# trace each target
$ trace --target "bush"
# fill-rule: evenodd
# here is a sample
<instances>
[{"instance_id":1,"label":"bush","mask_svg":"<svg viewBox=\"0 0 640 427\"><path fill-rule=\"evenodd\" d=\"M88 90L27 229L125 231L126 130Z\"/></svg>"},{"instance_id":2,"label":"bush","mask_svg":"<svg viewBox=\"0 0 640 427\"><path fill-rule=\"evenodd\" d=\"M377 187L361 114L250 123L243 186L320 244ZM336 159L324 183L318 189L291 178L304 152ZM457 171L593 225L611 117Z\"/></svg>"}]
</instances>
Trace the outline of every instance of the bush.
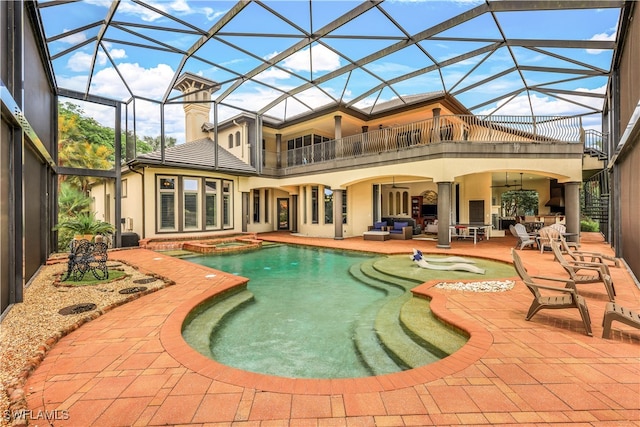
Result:
<instances>
[{"instance_id":1,"label":"bush","mask_svg":"<svg viewBox=\"0 0 640 427\"><path fill-rule=\"evenodd\" d=\"M599 228L599 223L593 220L586 218L588 219L585 219L581 220L581 228L580 226L581 231L590 232L596 232L600 231Z\"/></svg>"}]
</instances>

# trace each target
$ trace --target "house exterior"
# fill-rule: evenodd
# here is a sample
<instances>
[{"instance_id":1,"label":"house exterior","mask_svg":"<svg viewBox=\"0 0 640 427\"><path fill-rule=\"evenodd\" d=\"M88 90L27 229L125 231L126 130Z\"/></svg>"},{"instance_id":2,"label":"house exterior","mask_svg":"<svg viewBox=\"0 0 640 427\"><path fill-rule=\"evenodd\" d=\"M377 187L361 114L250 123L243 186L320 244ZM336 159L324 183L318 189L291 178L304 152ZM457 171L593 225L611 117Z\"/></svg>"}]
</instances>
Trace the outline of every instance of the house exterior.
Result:
<instances>
[{"instance_id":1,"label":"house exterior","mask_svg":"<svg viewBox=\"0 0 640 427\"><path fill-rule=\"evenodd\" d=\"M448 229L452 225L474 223L493 224L495 237L501 235L500 229L508 228L502 217L499 198L503 192L524 187L538 192L538 217L565 222L570 232L579 232L579 189L582 178L584 133L579 119L551 117L479 117L471 115L450 95L431 93L413 97L411 104L385 103L367 112L346 106L333 107L281 123L243 113L218 124L207 122L209 104L197 98L189 91L207 92L216 89L216 83L188 73L181 76L175 86L184 92L187 142L165 150L137 156L122 169L122 205L123 231L131 231L145 239L195 238L220 234L286 230L304 235L339 239L361 235L373 223L382 219L409 219L417 232L434 219L438 218L438 245L449 247ZM105 208L115 204L107 200L116 192L106 184L93 187L94 209L108 221L114 216ZM495 186L495 175L504 176L504 185ZM564 199L555 206L546 206L554 197Z\"/></svg>"}]
</instances>

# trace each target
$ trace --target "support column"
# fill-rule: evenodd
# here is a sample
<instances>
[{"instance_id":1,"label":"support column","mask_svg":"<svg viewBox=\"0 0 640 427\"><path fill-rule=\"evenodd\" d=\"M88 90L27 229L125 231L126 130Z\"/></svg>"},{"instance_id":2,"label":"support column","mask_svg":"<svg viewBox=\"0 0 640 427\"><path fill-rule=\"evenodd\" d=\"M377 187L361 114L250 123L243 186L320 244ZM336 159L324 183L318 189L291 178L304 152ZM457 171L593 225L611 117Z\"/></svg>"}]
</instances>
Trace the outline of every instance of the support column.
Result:
<instances>
[{"instance_id":1,"label":"support column","mask_svg":"<svg viewBox=\"0 0 640 427\"><path fill-rule=\"evenodd\" d=\"M334 130L335 150L335 154L336 158L341 158L343 154L342 139L342 129L341 122L342 116L336 115L334 118Z\"/></svg>"},{"instance_id":2,"label":"support column","mask_svg":"<svg viewBox=\"0 0 640 427\"><path fill-rule=\"evenodd\" d=\"M290 213L291 211L290 220L290 228L292 233L297 233L298 231L298 206L299 200L298 195L291 195L291 208Z\"/></svg>"},{"instance_id":3,"label":"support column","mask_svg":"<svg viewBox=\"0 0 640 427\"><path fill-rule=\"evenodd\" d=\"M341 122L342 116L338 115L337 115L335 116L334 117L334 139L338 140L342 138L342 131Z\"/></svg>"},{"instance_id":4,"label":"support column","mask_svg":"<svg viewBox=\"0 0 640 427\"><path fill-rule=\"evenodd\" d=\"M436 247L439 248L450 249L450 230L449 232L451 213L451 194L452 182L437 182L438 190L438 243Z\"/></svg>"},{"instance_id":5,"label":"support column","mask_svg":"<svg viewBox=\"0 0 640 427\"><path fill-rule=\"evenodd\" d=\"M576 237L567 238L572 241L579 242L580 222L580 199L579 192L581 182L569 182L564 184L565 196L565 214L566 228L568 233L576 233Z\"/></svg>"},{"instance_id":6,"label":"support column","mask_svg":"<svg viewBox=\"0 0 640 427\"><path fill-rule=\"evenodd\" d=\"M276 167L281 169L282 165L282 146L281 148L282 142L282 134L278 133L277 135L276 133Z\"/></svg>"},{"instance_id":7,"label":"support column","mask_svg":"<svg viewBox=\"0 0 640 427\"><path fill-rule=\"evenodd\" d=\"M440 133L440 116L441 108L435 108L432 110L433 114L433 129L432 138L431 142L438 142L441 140Z\"/></svg>"},{"instance_id":8,"label":"support column","mask_svg":"<svg viewBox=\"0 0 640 427\"><path fill-rule=\"evenodd\" d=\"M343 194L345 190L333 190L333 206L334 228L334 240L342 240L343 238L342 206L343 198Z\"/></svg>"}]
</instances>

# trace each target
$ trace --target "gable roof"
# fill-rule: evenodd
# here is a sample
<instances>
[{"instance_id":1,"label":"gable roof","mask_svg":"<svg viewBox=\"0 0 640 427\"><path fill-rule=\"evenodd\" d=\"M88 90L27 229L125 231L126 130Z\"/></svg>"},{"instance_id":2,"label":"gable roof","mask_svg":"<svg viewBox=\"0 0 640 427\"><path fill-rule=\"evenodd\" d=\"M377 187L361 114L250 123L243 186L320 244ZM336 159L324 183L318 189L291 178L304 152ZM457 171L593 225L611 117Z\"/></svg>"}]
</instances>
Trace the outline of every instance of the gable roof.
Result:
<instances>
[{"instance_id":1,"label":"gable roof","mask_svg":"<svg viewBox=\"0 0 640 427\"><path fill-rule=\"evenodd\" d=\"M216 143L209 137L204 138L173 146L165 149L165 161L163 165L160 150L149 153L138 155L137 158L128 163L130 165L157 165L179 167L185 167L194 169L215 170L237 174L247 175L256 174L257 172L255 168L239 159L230 153L222 147L218 146L218 164L216 169L215 158L215 149Z\"/></svg>"}]
</instances>

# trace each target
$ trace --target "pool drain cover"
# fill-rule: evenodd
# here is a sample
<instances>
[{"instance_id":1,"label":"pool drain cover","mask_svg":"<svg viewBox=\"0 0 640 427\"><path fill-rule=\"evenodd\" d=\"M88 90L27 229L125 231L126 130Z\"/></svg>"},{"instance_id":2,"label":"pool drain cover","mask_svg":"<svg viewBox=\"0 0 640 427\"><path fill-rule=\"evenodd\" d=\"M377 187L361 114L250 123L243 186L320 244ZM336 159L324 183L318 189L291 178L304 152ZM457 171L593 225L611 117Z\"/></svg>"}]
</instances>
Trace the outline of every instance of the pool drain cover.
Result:
<instances>
[{"instance_id":1,"label":"pool drain cover","mask_svg":"<svg viewBox=\"0 0 640 427\"><path fill-rule=\"evenodd\" d=\"M81 303L75 305L69 306L59 310L59 314L64 315L80 314L81 313L90 311L96 309L96 304L92 303Z\"/></svg>"},{"instance_id":2,"label":"pool drain cover","mask_svg":"<svg viewBox=\"0 0 640 427\"><path fill-rule=\"evenodd\" d=\"M155 281L158 279L151 277L147 278L133 280L134 283L139 284L147 284Z\"/></svg>"},{"instance_id":3,"label":"pool drain cover","mask_svg":"<svg viewBox=\"0 0 640 427\"><path fill-rule=\"evenodd\" d=\"M120 294L131 294L141 292L147 290L147 287L139 286L135 287L133 287L125 288L119 291Z\"/></svg>"}]
</instances>

